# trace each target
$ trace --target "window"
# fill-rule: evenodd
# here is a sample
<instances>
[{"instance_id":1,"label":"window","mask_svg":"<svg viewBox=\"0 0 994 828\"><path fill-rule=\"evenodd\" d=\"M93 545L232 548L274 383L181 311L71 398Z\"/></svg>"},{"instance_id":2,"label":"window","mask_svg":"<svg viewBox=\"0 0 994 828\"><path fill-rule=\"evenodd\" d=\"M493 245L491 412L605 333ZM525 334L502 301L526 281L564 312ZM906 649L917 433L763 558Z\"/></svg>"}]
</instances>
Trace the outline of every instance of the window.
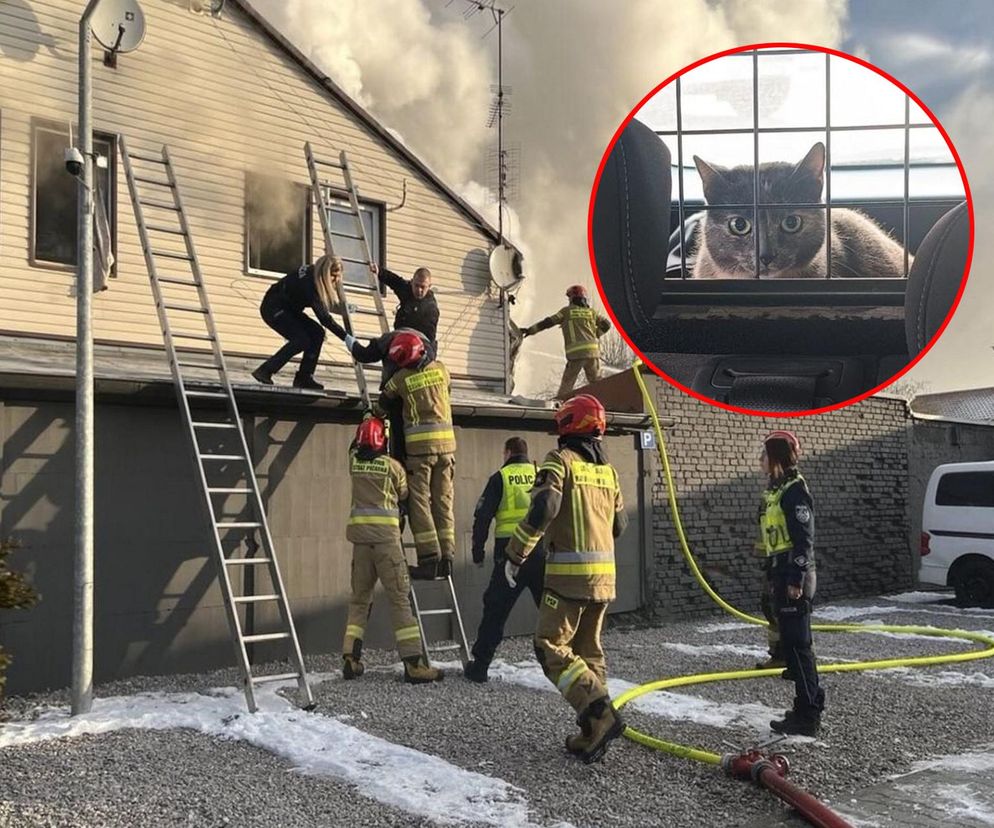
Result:
<instances>
[{"instance_id":1,"label":"window","mask_svg":"<svg viewBox=\"0 0 994 828\"><path fill-rule=\"evenodd\" d=\"M362 263L367 257L361 240L353 237L357 235L357 228L348 198L343 194L332 192L326 192L325 197L329 207L330 223L335 251L343 260L345 281L356 284L368 284L368 270ZM360 202L359 206L365 234L369 247L372 261L378 264L382 264L382 242L383 210L382 205L368 202Z\"/></svg>"},{"instance_id":2,"label":"window","mask_svg":"<svg viewBox=\"0 0 994 828\"><path fill-rule=\"evenodd\" d=\"M72 267L76 265L77 221L77 180L65 171L64 152L70 145L68 124L37 122L33 124L33 212L31 262L35 264ZM116 248L116 215L113 183L116 179L115 170L114 140L111 136L94 134L93 144L96 160L94 172L98 197L102 199L110 226L112 246Z\"/></svg>"},{"instance_id":3,"label":"window","mask_svg":"<svg viewBox=\"0 0 994 828\"><path fill-rule=\"evenodd\" d=\"M245 173L246 270L251 273L272 274L286 274L311 261L310 214L309 188L279 178L251 173Z\"/></svg>"},{"instance_id":4,"label":"window","mask_svg":"<svg viewBox=\"0 0 994 828\"><path fill-rule=\"evenodd\" d=\"M958 472L946 474L940 479L937 491L936 500L937 505L944 506L977 507L989 508L994 507L994 472Z\"/></svg>"}]
</instances>

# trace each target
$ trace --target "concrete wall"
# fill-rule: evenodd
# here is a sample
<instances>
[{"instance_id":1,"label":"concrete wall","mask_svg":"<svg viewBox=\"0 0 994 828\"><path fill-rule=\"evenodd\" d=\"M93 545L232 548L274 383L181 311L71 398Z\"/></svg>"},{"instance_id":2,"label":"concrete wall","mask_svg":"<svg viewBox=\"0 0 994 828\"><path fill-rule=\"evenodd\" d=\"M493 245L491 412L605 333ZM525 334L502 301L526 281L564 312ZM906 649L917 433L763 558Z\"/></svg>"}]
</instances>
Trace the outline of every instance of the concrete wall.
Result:
<instances>
[{"instance_id":1,"label":"concrete wall","mask_svg":"<svg viewBox=\"0 0 994 828\"><path fill-rule=\"evenodd\" d=\"M96 568L95 669L97 682L125 675L205 670L235 663L193 466L176 408L99 403L96 420ZM4 400L0 397L0 537L15 537L26 547L15 555L11 564L27 571L43 598L34 610L0 612L0 643L16 657L9 672L8 693L68 685L70 665L73 537L73 408L71 403ZM291 418L255 411L249 433L277 552L305 653L339 651L348 602L351 547L344 538L349 490L345 461L355 424L308 414ZM547 424L528 427L477 421L459 424L456 503L459 550L455 577L468 635L473 639L481 610L481 597L493 563L477 569L468 557L473 507L489 475L500 464L503 440L517 434L528 438L534 459L555 445ZM639 522L639 459L633 435L608 437L608 449L619 470L632 525L619 547L619 599L613 611L634 610L641 604L643 536ZM391 645L386 606L375 603L367 642L374 647ZM509 623L509 632L524 634L534 628L534 608L523 599ZM270 619L262 606L255 608L254 631L265 632ZM280 657L279 649L256 644L258 660ZM429 584L423 597L425 604L442 599ZM261 566L255 591L268 591ZM233 501L227 514L237 516L240 506Z\"/></svg>"},{"instance_id":2,"label":"concrete wall","mask_svg":"<svg viewBox=\"0 0 994 828\"><path fill-rule=\"evenodd\" d=\"M773 428L789 428L798 434L804 451L800 466L815 499L818 588L821 600L910 588L914 580L914 556L908 542L908 422L902 401L875 398L829 414L802 418L753 417L730 413L688 397L662 382L655 382L660 413L677 422L666 434L684 526L698 561L713 587L733 604L747 611L758 610L759 560L752 551L756 533L756 511L764 481L758 466L762 437ZM667 504L662 475L656 470L653 486L653 540L649 576L653 609L667 617L712 610L713 605L693 579L682 558Z\"/></svg>"}]
</instances>

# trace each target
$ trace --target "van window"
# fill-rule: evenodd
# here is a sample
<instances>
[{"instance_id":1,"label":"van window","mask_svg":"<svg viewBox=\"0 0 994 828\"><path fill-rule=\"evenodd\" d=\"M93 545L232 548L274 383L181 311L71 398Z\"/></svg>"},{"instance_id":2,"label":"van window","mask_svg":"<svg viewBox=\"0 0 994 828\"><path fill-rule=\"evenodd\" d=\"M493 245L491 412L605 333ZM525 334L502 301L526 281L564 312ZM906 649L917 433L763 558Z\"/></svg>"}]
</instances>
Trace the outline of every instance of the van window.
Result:
<instances>
[{"instance_id":1,"label":"van window","mask_svg":"<svg viewBox=\"0 0 994 828\"><path fill-rule=\"evenodd\" d=\"M945 474L939 481L936 498L937 505L944 506L983 507L994 507L994 472L957 472Z\"/></svg>"}]
</instances>

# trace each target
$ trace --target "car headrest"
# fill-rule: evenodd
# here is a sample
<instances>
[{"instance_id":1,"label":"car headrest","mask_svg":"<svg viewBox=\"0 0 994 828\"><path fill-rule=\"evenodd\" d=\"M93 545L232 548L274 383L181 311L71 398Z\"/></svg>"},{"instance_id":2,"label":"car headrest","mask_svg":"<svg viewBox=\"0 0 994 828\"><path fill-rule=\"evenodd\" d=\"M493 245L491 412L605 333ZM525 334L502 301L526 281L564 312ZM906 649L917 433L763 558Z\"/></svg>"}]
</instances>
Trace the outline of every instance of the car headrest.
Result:
<instances>
[{"instance_id":1,"label":"car headrest","mask_svg":"<svg viewBox=\"0 0 994 828\"><path fill-rule=\"evenodd\" d=\"M618 138L604 166L595 199L592 231L595 259L601 284L611 308L622 327L629 333L648 324L654 314L660 295L659 284L665 273L670 231L671 199L671 154L661 138L643 123L633 119Z\"/></svg>"},{"instance_id":2,"label":"car headrest","mask_svg":"<svg viewBox=\"0 0 994 828\"><path fill-rule=\"evenodd\" d=\"M964 276L969 244L969 217L966 201L947 212L928 232L918 249L909 272L905 305L905 328L908 352L912 358L922 350L936 333L951 308Z\"/></svg>"}]
</instances>

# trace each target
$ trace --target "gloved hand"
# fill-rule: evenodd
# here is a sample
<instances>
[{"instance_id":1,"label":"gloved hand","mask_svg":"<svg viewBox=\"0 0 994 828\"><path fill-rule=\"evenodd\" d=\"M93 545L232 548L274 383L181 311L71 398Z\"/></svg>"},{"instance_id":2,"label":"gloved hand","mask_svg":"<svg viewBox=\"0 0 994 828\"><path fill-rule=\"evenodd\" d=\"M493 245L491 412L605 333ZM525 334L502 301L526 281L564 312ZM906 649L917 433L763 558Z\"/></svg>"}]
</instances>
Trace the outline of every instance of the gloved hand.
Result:
<instances>
[{"instance_id":1,"label":"gloved hand","mask_svg":"<svg viewBox=\"0 0 994 828\"><path fill-rule=\"evenodd\" d=\"M512 588L516 588L516 580L520 567L514 564L509 559L505 563L504 573L505 571L505 577L508 583Z\"/></svg>"},{"instance_id":2,"label":"gloved hand","mask_svg":"<svg viewBox=\"0 0 994 828\"><path fill-rule=\"evenodd\" d=\"M486 552L485 548L478 548L480 549L474 548L472 551L472 557L473 563L480 567L484 562Z\"/></svg>"},{"instance_id":3,"label":"gloved hand","mask_svg":"<svg viewBox=\"0 0 994 828\"><path fill-rule=\"evenodd\" d=\"M358 305L351 303L347 303L346 307L347 307L349 314L353 314L358 313L359 309Z\"/></svg>"},{"instance_id":4,"label":"gloved hand","mask_svg":"<svg viewBox=\"0 0 994 828\"><path fill-rule=\"evenodd\" d=\"M352 353L353 346L356 342L356 338L350 334L346 334L346 335L343 341L346 347L350 354Z\"/></svg>"}]
</instances>

